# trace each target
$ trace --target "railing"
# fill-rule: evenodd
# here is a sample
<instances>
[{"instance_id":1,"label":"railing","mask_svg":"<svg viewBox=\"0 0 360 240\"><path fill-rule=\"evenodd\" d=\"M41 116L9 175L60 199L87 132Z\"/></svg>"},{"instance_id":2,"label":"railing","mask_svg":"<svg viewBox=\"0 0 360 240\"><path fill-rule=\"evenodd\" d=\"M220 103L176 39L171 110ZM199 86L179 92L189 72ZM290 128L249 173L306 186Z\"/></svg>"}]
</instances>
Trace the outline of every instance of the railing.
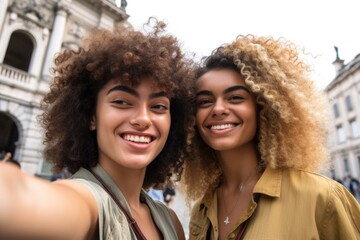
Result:
<instances>
[{"instance_id":1,"label":"railing","mask_svg":"<svg viewBox=\"0 0 360 240\"><path fill-rule=\"evenodd\" d=\"M37 83L38 79L34 76L30 74L29 73L15 68L5 64L0 64L0 83L4 83L8 85L12 86L29 90L36 90L37 86Z\"/></svg>"}]
</instances>

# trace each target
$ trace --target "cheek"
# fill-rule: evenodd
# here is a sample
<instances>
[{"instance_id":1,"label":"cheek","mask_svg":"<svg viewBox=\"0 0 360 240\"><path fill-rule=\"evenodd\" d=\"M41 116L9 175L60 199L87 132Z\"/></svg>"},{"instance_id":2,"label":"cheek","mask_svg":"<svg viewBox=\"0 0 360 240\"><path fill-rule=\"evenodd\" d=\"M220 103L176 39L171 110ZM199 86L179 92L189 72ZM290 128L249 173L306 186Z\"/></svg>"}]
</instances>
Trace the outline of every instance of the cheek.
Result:
<instances>
[{"instance_id":1,"label":"cheek","mask_svg":"<svg viewBox=\"0 0 360 240\"><path fill-rule=\"evenodd\" d=\"M249 123L248 127L248 131L252 133L251 134L255 137L257 130L258 125L257 122L258 121L256 112L251 111L248 115L247 120Z\"/></svg>"},{"instance_id":2,"label":"cheek","mask_svg":"<svg viewBox=\"0 0 360 240\"><path fill-rule=\"evenodd\" d=\"M202 119L200 117L196 116L196 120L195 124L196 122L195 128L198 133L204 141L208 143L207 140L207 138L206 129L204 128Z\"/></svg>"},{"instance_id":3,"label":"cheek","mask_svg":"<svg viewBox=\"0 0 360 240\"><path fill-rule=\"evenodd\" d=\"M158 122L159 122L159 127L160 125L161 130L166 137L168 136L170 130L171 120L170 114L162 116L161 117Z\"/></svg>"},{"instance_id":4,"label":"cheek","mask_svg":"<svg viewBox=\"0 0 360 240\"><path fill-rule=\"evenodd\" d=\"M252 137L253 138L257 137L256 136L257 130L257 125L255 121L251 127L251 131L250 129Z\"/></svg>"},{"instance_id":5,"label":"cheek","mask_svg":"<svg viewBox=\"0 0 360 240\"><path fill-rule=\"evenodd\" d=\"M196 125L201 126L203 121L204 121L204 112L200 110L197 110L196 115Z\"/></svg>"},{"instance_id":6,"label":"cheek","mask_svg":"<svg viewBox=\"0 0 360 240\"><path fill-rule=\"evenodd\" d=\"M204 111L204 109L201 109L197 111L196 116L196 120L195 122L197 130L202 138L206 141L206 136L204 127L207 127L203 125L205 121L207 116L207 112Z\"/></svg>"},{"instance_id":7,"label":"cheek","mask_svg":"<svg viewBox=\"0 0 360 240\"><path fill-rule=\"evenodd\" d=\"M171 125L171 117L169 114L168 117L167 117L165 122L164 125L165 127L166 125L166 129L167 135L169 134Z\"/></svg>"}]
</instances>

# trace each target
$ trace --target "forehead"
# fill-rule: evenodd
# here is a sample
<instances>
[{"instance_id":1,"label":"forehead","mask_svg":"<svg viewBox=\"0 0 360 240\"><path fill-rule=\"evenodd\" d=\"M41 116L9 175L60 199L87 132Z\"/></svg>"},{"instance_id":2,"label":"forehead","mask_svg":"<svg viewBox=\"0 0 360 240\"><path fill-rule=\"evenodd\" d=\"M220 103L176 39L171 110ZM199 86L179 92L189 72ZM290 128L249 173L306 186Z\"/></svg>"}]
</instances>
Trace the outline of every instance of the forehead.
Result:
<instances>
[{"instance_id":1,"label":"forehead","mask_svg":"<svg viewBox=\"0 0 360 240\"><path fill-rule=\"evenodd\" d=\"M236 85L246 86L245 82L241 75L235 71L230 69L215 69L217 70L212 70L207 72L199 78L196 85L197 89L218 89L218 90L226 88Z\"/></svg>"}]
</instances>

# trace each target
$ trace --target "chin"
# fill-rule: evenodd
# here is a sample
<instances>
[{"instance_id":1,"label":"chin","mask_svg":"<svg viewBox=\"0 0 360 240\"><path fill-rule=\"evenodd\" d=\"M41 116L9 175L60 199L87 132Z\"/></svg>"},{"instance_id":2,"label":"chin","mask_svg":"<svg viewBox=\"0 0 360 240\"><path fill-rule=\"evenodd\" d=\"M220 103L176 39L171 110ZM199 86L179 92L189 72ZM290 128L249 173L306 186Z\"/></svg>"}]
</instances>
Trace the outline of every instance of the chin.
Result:
<instances>
[{"instance_id":1,"label":"chin","mask_svg":"<svg viewBox=\"0 0 360 240\"><path fill-rule=\"evenodd\" d=\"M152 161L153 160L145 159L140 159L132 158L134 159L128 158L127 162L125 163L124 164L125 167L132 169L142 169L147 167Z\"/></svg>"},{"instance_id":2,"label":"chin","mask_svg":"<svg viewBox=\"0 0 360 240\"><path fill-rule=\"evenodd\" d=\"M217 151L223 151L231 149L231 147L227 145L221 144L209 144L209 146L213 149Z\"/></svg>"},{"instance_id":3,"label":"chin","mask_svg":"<svg viewBox=\"0 0 360 240\"><path fill-rule=\"evenodd\" d=\"M130 169L138 169L138 170L142 169L147 168L147 166L151 163L131 163L126 166L126 167Z\"/></svg>"},{"instance_id":4,"label":"chin","mask_svg":"<svg viewBox=\"0 0 360 240\"><path fill-rule=\"evenodd\" d=\"M232 148L220 146L214 146L216 147L211 147L216 151L224 151L229 150Z\"/></svg>"}]
</instances>

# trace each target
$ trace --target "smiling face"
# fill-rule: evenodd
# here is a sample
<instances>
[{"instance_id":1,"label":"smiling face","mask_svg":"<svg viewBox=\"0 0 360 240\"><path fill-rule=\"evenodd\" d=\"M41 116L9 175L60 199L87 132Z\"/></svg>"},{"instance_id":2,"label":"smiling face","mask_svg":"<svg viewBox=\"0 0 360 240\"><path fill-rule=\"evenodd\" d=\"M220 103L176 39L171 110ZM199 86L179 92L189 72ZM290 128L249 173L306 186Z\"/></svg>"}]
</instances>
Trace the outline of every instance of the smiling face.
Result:
<instances>
[{"instance_id":1,"label":"smiling face","mask_svg":"<svg viewBox=\"0 0 360 240\"><path fill-rule=\"evenodd\" d=\"M256 122L256 104L254 96L247 87L240 74L233 70L225 69L218 69L207 72L198 79L196 96L197 108L196 120L198 130L204 141L212 148L219 151L223 151L236 149L251 145L250 146L255 148L255 139L257 125Z\"/></svg>"},{"instance_id":2,"label":"smiling face","mask_svg":"<svg viewBox=\"0 0 360 240\"><path fill-rule=\"evenodd\" d=\"M162 150L168 137L170 126L170 101L165 92L154 86L151 78L143 78L137 86L133 87L128 84L123 84L118 81L110 81L102 88L98 94L96 112L90 127L92 130L96 130L99 153L99 161L102 166L116 167L121 166L126 168L139 169L146 168Z\"/></svg>"}]
</instances>

